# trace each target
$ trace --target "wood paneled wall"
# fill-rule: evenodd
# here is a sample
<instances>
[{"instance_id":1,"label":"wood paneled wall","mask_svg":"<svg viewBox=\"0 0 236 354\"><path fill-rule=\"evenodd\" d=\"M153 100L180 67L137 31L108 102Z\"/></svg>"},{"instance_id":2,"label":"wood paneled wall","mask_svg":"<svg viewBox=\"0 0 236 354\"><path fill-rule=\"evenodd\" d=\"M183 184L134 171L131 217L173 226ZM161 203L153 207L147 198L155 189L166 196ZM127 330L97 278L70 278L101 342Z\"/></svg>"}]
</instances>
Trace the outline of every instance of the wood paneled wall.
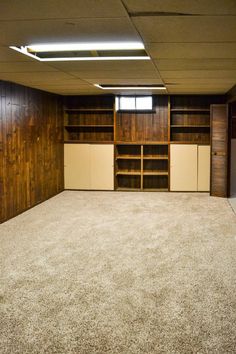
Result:
<instances>
[{"instance_id":1,"label":"wood paneled wall","mask_svg":"<svg viewBox=\"0 0 236 354\"><path fill-rule=\"evenodd\" d=\"M60 96L51 94L12 83L0 81L0 86L0 222L8 219L37 204L58 193L64 189L63 164L63 116L61 100Z\"/></svg>"},{"instance_id":2,"label":"wood paneled wall","mask_svg":"<svg viewBox=\"0 0 236 354\"><path fill-rule=\"evenodd\" d=\"M168 141L168 96L153 96L154 113L145 113L127 112L117 113L116 124L116 135L115 140L118 142L145 142Z\"/></svg>"}]
</instances>

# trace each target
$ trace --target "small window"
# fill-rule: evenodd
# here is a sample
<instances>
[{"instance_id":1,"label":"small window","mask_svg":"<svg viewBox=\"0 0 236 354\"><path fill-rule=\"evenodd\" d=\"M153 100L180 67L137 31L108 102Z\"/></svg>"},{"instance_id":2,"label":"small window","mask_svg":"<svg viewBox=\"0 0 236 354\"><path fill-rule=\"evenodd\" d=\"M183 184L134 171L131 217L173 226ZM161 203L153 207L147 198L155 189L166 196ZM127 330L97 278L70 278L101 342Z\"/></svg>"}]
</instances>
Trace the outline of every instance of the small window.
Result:
<instances>
[{"instance_id":1,"label":"small window","mask_svg":"<svg viewBox=\"0 0 236 354\"><path fill-rule=\"evenodd\" d=\"M153 110L153 103L152 96L120 96L116 97L116 110L119 111L145 111Z\"/></svg>"}]
</instances>

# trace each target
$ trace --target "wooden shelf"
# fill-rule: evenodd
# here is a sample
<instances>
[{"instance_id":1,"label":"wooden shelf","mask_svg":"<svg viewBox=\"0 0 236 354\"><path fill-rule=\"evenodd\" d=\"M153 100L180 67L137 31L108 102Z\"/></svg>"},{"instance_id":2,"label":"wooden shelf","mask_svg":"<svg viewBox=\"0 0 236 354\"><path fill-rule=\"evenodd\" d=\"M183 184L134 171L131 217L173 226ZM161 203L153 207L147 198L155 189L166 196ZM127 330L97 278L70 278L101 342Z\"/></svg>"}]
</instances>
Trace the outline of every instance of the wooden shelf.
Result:
<instances>
[{"instance_id":1,"label":"wooden shelf","mask_svg":"<svg viewBox=\"0 0 236 354\"><path fill-rule=\"evenodd\" d=\"M171 128L210 128L210 125L171 125Z\"/></svg>"},{"instance_id":2,"label":"wooden shelf","mask_svg":"<svg viewBox=\"0 0 236 354\"><path fill-rule=\"evenodd\" d=\"M168 171L149 171L145 170L147 171L143 171L143 175L146 176L168 176Z\"/></svg>"},{"instance_id":3,"label":"wooden shelf","mask_svg":"<svg viewBox=\"0 0 236 354\"><path fill-rule=\"evenodd\" d=\"M168 160L168 156L164 155L163 156L159 155L160 156L150 155L143 155L143 159L146 160Z\"/></svg>"},{"instance_id":4,"label":"wooden shelf","mask_svg":"<svg viewBox=\"0 0 236 354\"><path fill-rule=\"evenodd\" d=\"M174 112L195 112L210 113L210 109L204 108L171 108L171 110L169 111Z\"/></svg>"},{"instance_id":5,"label":"wooden shelf","mask_svg":"<svg viewBox=\"0 0 236 354\"><path fill-rule=\"evenodd\" d=\"M67 112L87 112L91 113L96 112L113 112L113 108L72 108L74 109L70 108L65 108L64 111Z\"/></svg>"},{"instance_id":6,"label":"wooden shelf","mask_svg":"<svg viewBox=\"0 0 236 354\"><path fill-rule=\"evenodd\" d=\"M139 176L141 175L141 171L130 171L126 170L128 171L122 170L124 171L118 171L117 170L116 175L126 175Z\"/></svg>"},{"instance_id":7,"label":"wooden shelf","mask_svg":"<svg viewBox=\"0 0 236 354\"><path fill-rule=\"evenodd\" d=\"M139 141L138 143L136 142L131 142L119 141L115 141L115 145L135 145L137 146L144 145L142 146L151 145L149 146L154 145L164 145L168 146L168 142L160 142L156 141L154 142L150 141L150 142L147 141L143 142Z\"/></svg>"},{"instance_id":8,"label":"wooden shelf","mask_svg":"<svg viewBox=\"0 0 236 354\"><path fill-rule=\"evenodd\" d=\"M200 140L194 141L194 140L192 141L170 141L171 144L192 144L205 145L209 145L210 143L210 141L198 141Z\"/></svg>"},{"instance_id":9,"label":"wooden shelf","mask_svg":"<svg viewBox=\"0 0 236 354\"><path fill-rule=\"evenodd\" d=\"M91 144L113 144L113 140L109 141L93 140L65 140L64 143L76 143L74 144L78 143Z\"/></svg>"},{"instance_id":10,"label":"wooden shelf","mask_svg":"<svg viewBox=\"0 0 236 354\"><path fill-rule=\"evenodd\" d=\"M131 188L119 187L115 190L120 191L131 191L132 192L141 191L141 189L139 188Z\"/></svg>"},{"instance_id":11,"label":"wooden shelf","mask_svg":"<svg viewBox=\"0 0 236 354\"><path fill-rule=\"evenodd\" d=\"M127 160L140 160L141 158L141 156L129 155L117 155L116 158L117 160L121 159L124 160L122 159Z\"/></svg>"},{"instance_id":12,"label":"wooden shelf","mask_svg":"<svg viewBox=\"0 0 236 354\"><path fill-rule=\"evenodd\" d=\"M143 188L143 191L150 192L168 192L168 188Z\"/></svg>"},{"instance_id":13,"label":"wooden shelf","mask_svg":"<svg viewBox=\"0 0 236 354\"><path fill-rule=\"evenodd\" d=\"M66 125L63 127L68 128L113 128L113 125L101 125L95 124L97 125L90 125L92 124L85 125L79 124L81 125Z\"/></svg>"}]
</instances>

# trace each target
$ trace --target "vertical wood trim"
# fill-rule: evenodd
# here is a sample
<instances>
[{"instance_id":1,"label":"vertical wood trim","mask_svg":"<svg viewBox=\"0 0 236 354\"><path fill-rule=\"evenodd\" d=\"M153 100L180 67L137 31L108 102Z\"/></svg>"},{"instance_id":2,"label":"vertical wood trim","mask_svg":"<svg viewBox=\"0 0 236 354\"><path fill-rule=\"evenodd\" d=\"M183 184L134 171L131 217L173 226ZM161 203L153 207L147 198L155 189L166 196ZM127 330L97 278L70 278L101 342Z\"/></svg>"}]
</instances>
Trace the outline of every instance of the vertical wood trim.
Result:
<instances>
[{"instance_id":1,"label":"vertical wood trim","mask_svg":"<svg viewBox=\"0 0 236 354\"><path fill-rule=\"evenodd\" d=\"M211 106L211 164L211 176L210 191L210 195L214 196L223 197L227 197L228 191L228 104L215 104Z\"/></svg>"},{"instance_id":2,"label":"vertical wood trim","mask_svg":"<svg viewBox=\"0 0 236 354\"><path fill-rule=\"evenodd\" d=\"M141 184L140 187L142 191L143 189L143 177L144 179L143 170L143 145L141 145Z\"/></svg>"},{"instance_id":3,"label":"vertical wood trim","mask_svg":"<svg viewBox=\"0 0 236 354\"><path fill-rule=\"evenodd\" d=\"M168 97L168 143L169 143L171 139L170 133L171 129L170 131L171 121L171 100L169 95Z\"/></svg>"}]
</instances>

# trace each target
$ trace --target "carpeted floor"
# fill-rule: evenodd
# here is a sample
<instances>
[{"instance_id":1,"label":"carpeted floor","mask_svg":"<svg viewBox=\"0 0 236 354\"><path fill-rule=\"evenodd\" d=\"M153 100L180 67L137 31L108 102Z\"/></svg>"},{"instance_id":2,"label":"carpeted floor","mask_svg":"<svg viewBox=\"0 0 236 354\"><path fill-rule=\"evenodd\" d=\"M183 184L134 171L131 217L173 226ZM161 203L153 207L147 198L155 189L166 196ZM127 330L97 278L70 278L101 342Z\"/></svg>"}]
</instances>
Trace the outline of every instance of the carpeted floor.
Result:
<instances>
[{"instance_id":1,"label":"carpeted floor","mask_svg":"<svg viewBox=\"0 0 236 354\"><path fill-rule=\"evenodd\" d=\"M174 354L209 353L219 354L236 353L236 217L226 199L210 197L206 194L162 193L72 192L67 191L57 196L0 226L0 353L95 354L136 354L145 353L149 354L170 353Z\"/></svg>"}]
</instances>

